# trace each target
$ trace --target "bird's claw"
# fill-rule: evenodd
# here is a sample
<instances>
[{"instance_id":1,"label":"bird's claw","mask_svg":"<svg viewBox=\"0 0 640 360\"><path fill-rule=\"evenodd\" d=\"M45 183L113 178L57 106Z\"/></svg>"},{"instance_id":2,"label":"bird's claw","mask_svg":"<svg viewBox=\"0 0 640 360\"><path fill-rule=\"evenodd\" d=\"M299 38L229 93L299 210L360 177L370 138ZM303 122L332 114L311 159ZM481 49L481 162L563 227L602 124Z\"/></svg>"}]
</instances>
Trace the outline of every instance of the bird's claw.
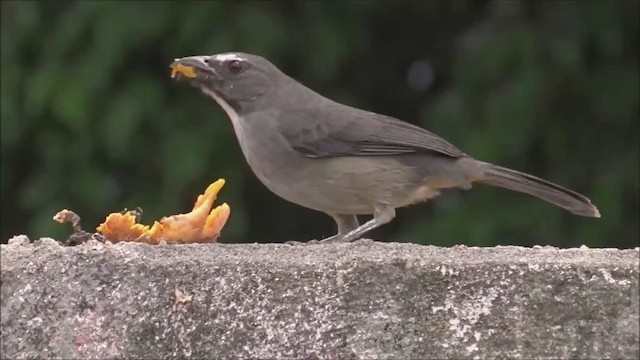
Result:
<instances>
[{"instance_id":1,"label":"bird's claw","mask_svg":"<svg viewBox=\"0 0 640 360\"><path fill-rule=\"evenodd\" d=\"M338 234L335 235L321 240L318 242L323 244L330 243L337 243L348 242L344 235Z\"/></svg>"},{"instance_id":2,"label":"bird's claw","mask_svg":"<svg viewBox=\"0 0 640 360\"><path fill-rule=\"evenodd\" d=\"M335 235L321 240L314 239L306 242L294 241L287 241L283 243L285 244L294 246L309 245L325 244L329 243L344 242L343 236L339 235Z\"/></svg>"},{"instance_id":3,"label":"bird's claw","mask_svg":"<svg viewBox=\"0 0 640 360\"><path fill-rule=\"evenodd\" d=\"M284 244L294 246L303 246L312 244L315 242L317 242L317 240L312 240L308 242L292 241L288 241L284 242Z\"/></svg>"},{"instance_id":4,"label":"bird's claw","mask_svg":"<svg viewBox=\"0 0 640 360\"><path fill-rule=\"evenodd\" d=\"M345 243L349 242L368 243L374 241L370 239L357 238L357 239L350 240L344 235L338 234L333 236L332 236L319 240L314 239L307 242L293 241L287 241L283 243L285 244L294 246L307 245L327 244L334 243Z\"/></svg>"}]
</instances>

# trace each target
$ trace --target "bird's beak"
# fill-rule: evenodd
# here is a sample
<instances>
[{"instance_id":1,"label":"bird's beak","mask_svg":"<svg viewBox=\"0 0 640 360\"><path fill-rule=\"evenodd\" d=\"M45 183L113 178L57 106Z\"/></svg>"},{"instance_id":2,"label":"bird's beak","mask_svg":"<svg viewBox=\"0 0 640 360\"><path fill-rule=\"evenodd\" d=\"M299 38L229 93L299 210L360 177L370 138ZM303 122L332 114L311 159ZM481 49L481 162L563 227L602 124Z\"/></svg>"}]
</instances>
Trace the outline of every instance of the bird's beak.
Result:
<instances>
[{"instance_id":1,"label":"bird's beak","mask_svg":"<svg viewBox=\"0 0 640 360\"><path fill-rule=\"evenodd\" d=\"M183 77L194 80L201 79L205 79L210 77L219 78L219 75L204 61L209 57L205 56L192 56L188 57L174 59L174 62L170 65L172 78L179 77Z\"/></svg>"}]
</instances>

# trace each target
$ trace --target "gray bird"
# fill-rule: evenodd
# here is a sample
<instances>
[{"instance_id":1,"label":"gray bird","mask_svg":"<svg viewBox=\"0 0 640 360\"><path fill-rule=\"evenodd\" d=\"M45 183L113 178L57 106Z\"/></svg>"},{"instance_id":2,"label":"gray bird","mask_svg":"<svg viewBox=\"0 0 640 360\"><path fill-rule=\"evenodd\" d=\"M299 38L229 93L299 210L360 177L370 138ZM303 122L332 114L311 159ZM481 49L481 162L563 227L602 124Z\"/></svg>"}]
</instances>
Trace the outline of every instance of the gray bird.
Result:
<instances>
[{"instance_id":1,"label":"gray bird","mask_svg":"<svg viewBox=\"0 0 640 360\"><path fill-rule=\"evenodd\" d=\"M395 118L347 106L322 96L287 75L262 56L244 53L223 53L208 56L193 56L176 59L171 66L178 74L216 101L229 116L246 161L260 181L271 191L287 201L328 214L337 224L338 233L321 242L345 242L357 240L367 232L393 220L396 215L396 209L432 199L444 188L470 189L474 182L492 185L532 195L581 216L600 217L599 211L585 196L534 176L474 159L436 134ZM374 214L372 219L360 225L355 215Z\"/></svg>"}]
</instances>

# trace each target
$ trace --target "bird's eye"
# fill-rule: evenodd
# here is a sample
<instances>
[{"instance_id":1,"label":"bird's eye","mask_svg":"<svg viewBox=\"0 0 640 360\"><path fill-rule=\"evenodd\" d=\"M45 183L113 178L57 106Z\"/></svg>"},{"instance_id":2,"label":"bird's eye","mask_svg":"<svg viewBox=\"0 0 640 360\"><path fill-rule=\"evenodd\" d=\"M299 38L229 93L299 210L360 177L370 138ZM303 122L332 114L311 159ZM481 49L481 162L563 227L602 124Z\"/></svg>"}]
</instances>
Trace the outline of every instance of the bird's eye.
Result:
<instances>
[{"instance_id":1,"label":"bird's eye","mask_svg":"<svg viewBox=\"0 0 640 360\"><path fill-rule=\"evenodd\" d=\"M242 69L242 63L238 60L233 60L229 62L227 66L230 72L235 74L239 73Z\"/></svg>"}]
</instances>

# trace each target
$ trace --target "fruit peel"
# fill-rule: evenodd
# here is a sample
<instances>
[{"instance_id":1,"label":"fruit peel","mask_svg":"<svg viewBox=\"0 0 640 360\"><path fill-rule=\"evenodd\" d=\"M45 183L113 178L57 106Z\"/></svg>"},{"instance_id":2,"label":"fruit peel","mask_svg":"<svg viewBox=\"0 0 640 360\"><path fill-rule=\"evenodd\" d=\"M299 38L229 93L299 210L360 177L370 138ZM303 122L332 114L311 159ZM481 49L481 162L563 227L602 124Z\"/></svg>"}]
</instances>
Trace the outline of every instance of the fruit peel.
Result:
<instances>
[{"instance_id":1,"label":"fruit peel","mask_svg":"<svg viewBox=\"0 0 640 360\"><path fill-rule=\"evenodd\" d=\"M151 244L202 243L216 242L230 215L231 210L228 204L224 203L214 208L213 206L219 192L225 184L225 179L219 179L209 185L203 194L198 195L191 212L164 217L150 226L139 223L139 219L142 210L126 211L116 213L112 213L107 216L104 222L97 227L97 235L111 242L138 242ZM69 237L74 239L74 244L96 237L82 230L79 224L81 218L72 211L65 209L56 214L53 219L61 223L71 222L75 232Z\"/></svg>"}]
</instances>

